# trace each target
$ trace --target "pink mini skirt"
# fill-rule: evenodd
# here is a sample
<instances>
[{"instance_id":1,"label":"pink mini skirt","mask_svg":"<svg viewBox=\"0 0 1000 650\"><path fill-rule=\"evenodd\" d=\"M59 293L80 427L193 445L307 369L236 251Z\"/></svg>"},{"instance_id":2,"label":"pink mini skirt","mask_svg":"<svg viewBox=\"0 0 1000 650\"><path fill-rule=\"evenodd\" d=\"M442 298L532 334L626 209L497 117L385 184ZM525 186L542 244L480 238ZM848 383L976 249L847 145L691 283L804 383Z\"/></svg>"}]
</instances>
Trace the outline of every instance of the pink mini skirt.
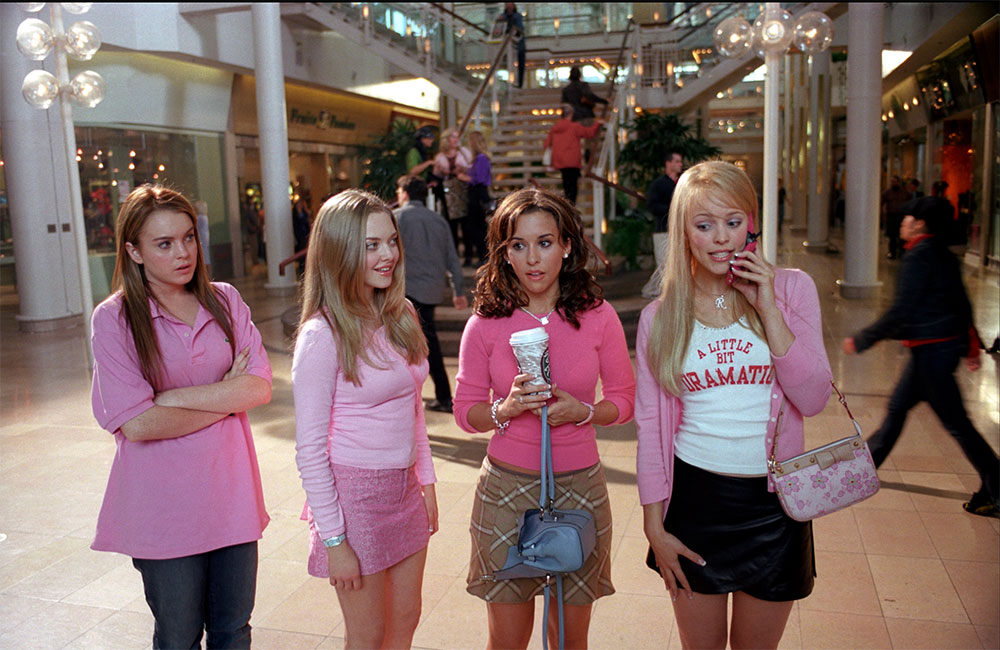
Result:
<instances>
[{"instance_id":1,"label":"pink mini skirt","mask_svg":"<svg viewBox=\"0 0 1000 650\"><path fill-rule=\"evenodd\" d=\"M361 575L370 575L383 571L426 547L430 537L428 516L414 466L404 469L367 469L331 464L335 483L346 526L346 540L358 557ZM307 510L310 533L310 544L307 570L311 576L329 578L327 555L314 523L311 512Z\"/></svg>"}]
</instances>

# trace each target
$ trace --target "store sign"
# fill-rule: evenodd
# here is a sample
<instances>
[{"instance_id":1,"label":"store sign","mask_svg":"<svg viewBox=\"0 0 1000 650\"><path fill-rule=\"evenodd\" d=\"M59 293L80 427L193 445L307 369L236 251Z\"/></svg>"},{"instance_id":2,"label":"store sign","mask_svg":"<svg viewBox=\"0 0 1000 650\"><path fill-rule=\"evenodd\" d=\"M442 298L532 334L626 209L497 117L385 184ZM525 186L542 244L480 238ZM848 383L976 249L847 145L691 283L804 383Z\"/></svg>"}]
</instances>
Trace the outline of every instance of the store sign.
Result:
<instances>
[{"instance_id":1,"label":"store sign","mask_svg":"<svg viewBox=\"0 0 1000 650\"><path fill-rule=\"evenodd\" d=\"M290 113L289 120L290 124L295 124L314 127L325 130L332 129L354 130L358 127L355 122L344 119L338 119L336 115L326 110L320 110L316 112L306 109L301 110L297 108L292 108Z\"/></svg>"}]
</instances>

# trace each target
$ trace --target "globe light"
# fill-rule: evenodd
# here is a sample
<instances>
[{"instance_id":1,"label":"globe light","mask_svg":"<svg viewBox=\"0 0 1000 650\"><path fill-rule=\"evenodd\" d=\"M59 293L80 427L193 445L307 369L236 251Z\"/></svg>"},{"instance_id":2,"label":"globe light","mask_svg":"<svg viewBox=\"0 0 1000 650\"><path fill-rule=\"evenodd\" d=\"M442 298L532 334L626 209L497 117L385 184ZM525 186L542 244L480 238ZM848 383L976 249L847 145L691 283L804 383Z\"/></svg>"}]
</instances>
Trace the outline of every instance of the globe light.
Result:
<instances>
[{"instance_id":1,"label":"globe light","mask_svg":"<svg viewBox=\"0 0 1000 650\"><path fill-rule=\"evenodd\" d=\"M106 91L106 84L102 76L96 72L88 70L76 75L70 82L69 94L72 102L81 107L92 108L96 106L104 99Z\"/></svg>"},{"instance_id":2,"label":"globe light","mask_svg":"<svg viewBox=\"0 0 1000 650\"><path fill-rule=\"evenodd\" d=\"M77 15L85 13L91 9L93 3L67 3L60 3L63 9L69 13Z\"/></svg>"},{"instance_id":3,"label":"globe light","mask_svg":"<svg viewBox=\"0 0 1000 650\"><path fill-rule=\"evenodd\" d=\"M717 51L724 56L733 58L741 56L750 50L752 32L752 28L748 21L739 16L732 16L720 22L714 33L714 41Z\"/></svg>"},{"instance_id":4,"label":"globe light","mask_svg":"<svg viewBox=\"0 0 1000 650\"><path fill-rule=\"evenodd\" d=\"M52 49L54 41L53 33L48 24L41 20L34 18L30 18L23 21L18 27L16 34L16 45L21 54L31 60L39 61L44 59Z\"/></svg>"},{"instance_id":5,"label":"globe light","mask_svg":"<svg viewBox=\"0 0 1000 650\"><path fill-rule=\"evenodd\" d=\"M48 109L59 95L59 85L55 76L44 70L29 71L22 84L22 94L26 101L35 108Z\"/></svg>"},{"instance_id":6,"label":"globe light","mask_svg":"<svg viewBox=\"0 0 1000 650\"><path fill-rule=\"evenodd\" d=\"M31 13L35 13L40 11L45 5L45 3L17 3L20 8L25 11Z\"/></svg>"},{"instance_id":7,"label":"globe light","mask_svg":"<svg viewBox=\"0 0 1000 650\"><path fill-rule=\"evenodd\" d=\"M796 17L793 40L796 47L804 53L809 54L815 54L826 50L832 42L834 30L833 21L822 12L812 11Z\"/></svg>"},{"instance_id":8,"label":"globe light","mask_svg":"<svg viewBox=\"0 0 1000 650\"><path fill-rule=\"evenodd\" d=\"M753 25L754 32L759 35L760 41L765 51L770 52L783 53L791 43L794 35L794 24L790 13L783 9L770 9L758 16Z\"/></svg>"},{"instance_id":9,"label":"globe light","mask_svg":"<svg viewBox=\"0 0 1000 650\"><path fill-rule=\"evenodd\" d=\"M78 21L71 25L66 33L64 46L67 54L78 60L84 61L92 59L102 44L100 31L94 24L88 21Z\"/></svg>"}]
</instances>

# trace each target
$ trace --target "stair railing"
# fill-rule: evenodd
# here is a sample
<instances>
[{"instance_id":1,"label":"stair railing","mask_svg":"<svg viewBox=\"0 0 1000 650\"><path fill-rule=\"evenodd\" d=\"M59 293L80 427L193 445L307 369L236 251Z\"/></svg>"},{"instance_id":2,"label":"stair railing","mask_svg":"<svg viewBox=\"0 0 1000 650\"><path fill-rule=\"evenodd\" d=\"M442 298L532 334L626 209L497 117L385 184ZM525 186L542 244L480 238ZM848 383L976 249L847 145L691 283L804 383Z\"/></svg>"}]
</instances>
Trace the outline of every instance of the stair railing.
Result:
<instances>
[{"instance_id":1,"label":"stair railing","mask_svg":"<svg viewBox=\"0 0 1000 650\"><path fill-rule=\"evenodd\" d=\"M483 95L493 80L504 54L507 54L514 35L514 31L508 31L503 40L500 44L491 66L481 84L474 99L460 124L458 128L459 136L459 140L463 135L466 128L477 111ZM496 107L491 107L493 111Z\"/></svg>"}]
</instances>

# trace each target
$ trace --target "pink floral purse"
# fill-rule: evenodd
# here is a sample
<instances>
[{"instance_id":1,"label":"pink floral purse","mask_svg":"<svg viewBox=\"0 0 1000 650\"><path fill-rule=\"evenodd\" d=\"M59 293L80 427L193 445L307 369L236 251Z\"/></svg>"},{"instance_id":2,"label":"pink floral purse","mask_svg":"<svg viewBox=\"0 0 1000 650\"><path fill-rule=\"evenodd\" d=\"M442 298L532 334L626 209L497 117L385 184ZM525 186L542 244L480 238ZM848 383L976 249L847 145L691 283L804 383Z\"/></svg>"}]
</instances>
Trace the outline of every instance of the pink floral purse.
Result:
<instances>
[{"instance_id":1,"label":"pink floral purse","mask_svg":"<svg viewBox=\"0 0 1000 650\"><path fill-rule=\"evenodd\" d=\"M852 422L857 433L848 437L782 461L775 460L776 448L784 407L780 411L768 462L768 471L776 486L776 492L783 509L789 517L798 521L808 521L820 516L835 512L873 496L879 489L880 485L875 466L859 425L847 405L845 397L833 383L834 389Z\"/></svg>"}]
</instances>

